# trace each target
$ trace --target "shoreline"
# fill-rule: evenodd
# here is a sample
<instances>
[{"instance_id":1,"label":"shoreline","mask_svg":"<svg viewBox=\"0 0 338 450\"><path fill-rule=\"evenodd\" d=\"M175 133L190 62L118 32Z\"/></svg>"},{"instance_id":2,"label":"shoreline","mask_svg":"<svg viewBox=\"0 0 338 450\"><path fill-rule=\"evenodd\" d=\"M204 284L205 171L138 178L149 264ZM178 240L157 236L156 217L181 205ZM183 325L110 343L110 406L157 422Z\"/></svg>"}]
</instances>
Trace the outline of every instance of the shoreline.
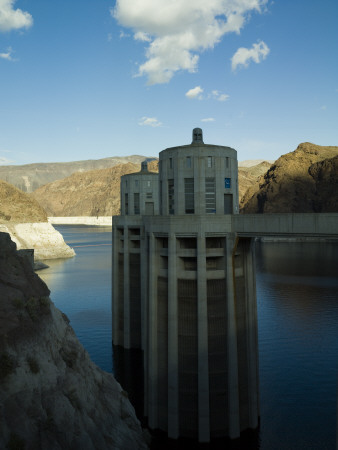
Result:
<instances>
[{"instance_id":1,"label":"shoreline","mask_svg":"<svg viewBox=\"0 0 338 450\"><path fill-rule=\"evenodd\" d=\"M82 225L103 226L112 226L112 216L79 216L73 217L70 216L66 217L48 217L48 222L53 225Z\"/></svg>"}]
</instances>

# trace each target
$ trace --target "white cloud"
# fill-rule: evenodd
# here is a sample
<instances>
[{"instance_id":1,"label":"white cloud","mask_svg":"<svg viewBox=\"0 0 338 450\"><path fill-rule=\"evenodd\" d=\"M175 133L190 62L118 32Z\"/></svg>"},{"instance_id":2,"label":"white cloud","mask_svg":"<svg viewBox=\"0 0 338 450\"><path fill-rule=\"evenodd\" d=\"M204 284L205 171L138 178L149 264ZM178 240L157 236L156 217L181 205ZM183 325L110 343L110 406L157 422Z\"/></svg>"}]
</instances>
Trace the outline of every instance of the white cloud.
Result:
<instances>
[{"instance_id":1,"label":"white cloud","mask_svg":"<svg viewBox=\"0 0 338 450\"><path fill-rule=\"evenodd\" d=\"M123 32L125 31L120 31L119 37L121 38L119 39L126 38L130 37L130 34Z\"/></svg>"},{"instance_id":2,"label":"white cloud","mask_svg":"<svg viewBox=\"0 0 338 450\"><path fill-rule=\"evenodd\" d=\"M322 110L326 110L327 108L327 106L325 105L323 105L319 108Z\"/></svg>"},{"instance_id":3,"label":"white cloud","mask_svg":"<svg viewBox=\"0 0 338 450\"><path fill-rule=\"evenodd\" d=\"M145 42L151 42L151 38L147 33L140 31L134 34L134 39L137 40Z\"/></svg>"},{"instance_id":4,"label":"white cloud","mask_svg":"<svg viewBox=\"0 0 338 450\"><path fill-rule=\"evenodd\" d=\"M144 124L145 126L158 127L162 125L162 124L157 118L153 118L144 116L144 117L141 118L139 122L139 125L143 126Z\"/></svg>"},{"instance_id":5,"label":"white cloud","mask_svg":"<svg viewBox=\"0 0 338 450\"><path fill-rule=\"evenodd\" d=\"M241 65L245 67L248 67L250 60L254 61L255 63L259 63L263 61L267 56L269 54L270 50L266 44L262 41L259 42L252 45L254 46L250 49L242 47L238 49L231 59L231 64L233 72L237 67Z\"/></svg>"},{"instance_id":6,"label":"white cloud","mask_svg":"<svg viewBox=\"0 0 338 450\"><path fill-rule=\"evenodd\" d=\"M186 92L185 96L190 99L196 99L194 98L202 99L201 93L202 94L204 89L199 86L195 86L197 87L193 88Z\"/></svg>"},{"instance_id":7,"label":"white cloud","mask_svg":"<svg viewBox=\"0 0 338 450\"><path fill-rule=\"evenodd\" d=\"M10 61L14 61L14 60L11 54L12 54L12 49L10 46L5 53L0 53L0 58L3 59Z\"/></svg>"},{"instance_id":8,"label":"white cloud","mask_svg":"<svg viewBox=\"0 0 338 450\"><path fill-rule=\"evenodd\" d=\"M213 118L205 118L200 120L203 122L212 122L216 120Z\"/></svg>"},{"instance_id":9,"label":"white cloud","mask_svg":"<svg viewBox=\"0 0 338 450\"><path fill-rule=\"evenodd\" d=\"M0 0L0 31L5 32L17 29L30 27L33 23L33 19L31 14L20 9L14 9L13 7L16 0Z\"/></svg>"},{"instance_id":10,"label":"white cloud","mask_svg":"<svg viewBox=\"0 0 338 450\"><path fill-rule=\"evenodd\" d=\"M221 102L228 100L229 96L228 94L220 94L217 99L219 101L223 101Z\"/></svg>"},{"instance_id":11,"label":"white cloud","mask_svg":"<svg viewBox=\"0 0 338 450\"><path fill-rule=\"evenodd\" d=\"M149 45L146 50L146 61L139 66L138 76L145 75L148 79L148 84L167 83L177 71L184 70L196 72L199 58L199 53L209 48L213 48L222 38L227 33L234 32L239 33L244 25L249 14L254 11L260 12L268 0L170 0L116 0L116 7L111 9L111 14L122 26L132 29L136 36L143 33L149 37Z\"/></svg>"},{"instance_id":12,"label":"white cloud","mask_svg":"<svg viewBox=\"0 0 338 450\"><path fill-rule=\"evenodd\" d=\"M219 101L223 102L227 100L228 100L229 96L228 94L224 94L217 90L213 90L210 96L215 99Z\"/></svg>"}]
</instances>

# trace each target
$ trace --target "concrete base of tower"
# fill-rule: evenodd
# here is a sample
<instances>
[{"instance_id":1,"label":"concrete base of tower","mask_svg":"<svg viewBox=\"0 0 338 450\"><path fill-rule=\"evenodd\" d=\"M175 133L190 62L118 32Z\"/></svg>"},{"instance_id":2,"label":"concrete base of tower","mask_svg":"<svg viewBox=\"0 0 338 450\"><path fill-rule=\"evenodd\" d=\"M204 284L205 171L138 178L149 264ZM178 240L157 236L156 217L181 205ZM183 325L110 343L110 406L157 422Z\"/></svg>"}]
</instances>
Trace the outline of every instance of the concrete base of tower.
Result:
<instances>
[{"instance_id":1,"label":"concrete base of tower","mask_svg":"<svg viewBox=\"0 0 338 450\"><path fill-rule=\"evenodd\" d=\"M150 428L162 430L172 439L183 437L205 442L221 437L238 438L243 430L258 427L258 369L257 324L253 238L238 238L231 230L231 219L214 217L211 224L204 215L185 218L156 216L151 218L143 217L142 225L133 220L119 218L115 225L114 246L120 250L114 278L121 288L115 290L116 303L115 308L116 326L124 348L133 348L133 343L144 350L144 407ZM142 284L147 294L145 299L134 288ZM137 317L134 312L135 304L141 310ZM140 322L138 327L135 321L138 316Z\"/></svg>"}]
</instances>

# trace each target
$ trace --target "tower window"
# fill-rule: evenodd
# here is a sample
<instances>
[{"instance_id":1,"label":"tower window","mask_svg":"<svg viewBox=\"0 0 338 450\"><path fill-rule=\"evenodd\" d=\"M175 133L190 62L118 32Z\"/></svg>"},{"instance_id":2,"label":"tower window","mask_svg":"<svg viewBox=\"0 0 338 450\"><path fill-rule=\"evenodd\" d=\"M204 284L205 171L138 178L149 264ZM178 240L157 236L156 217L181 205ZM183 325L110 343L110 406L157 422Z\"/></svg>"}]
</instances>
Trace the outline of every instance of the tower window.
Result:
<instances>
[{"instance_id":1,"label":"tower window","mask_svg":"<svg viewBox=\"0 0 338 450\"><path fill-rule=\"evenodd\" d=\"M212 156L208 156L207 159L207 167L210 168L212 167Z\"/></svg>"},{"instance_id":2,"label":"tower window","mask_svg":"<svg viewBox=\"0 0 338 450\"><path fill-rule=\"evenodd\" d=\"M226 168L229 168L230 160L229 162L229 157L226 157Z\"/></svg>"},{"instance_id":3,"label":"tower window","mask_svg":"<svg viewBox=\"0 0 338 450\"><path fill-rule=\"evenodd\" d=\"M147 187L151 187L151 181L147 181Z\"/></svg>"},{"instance_id":4,"label":"tower window","mask_svg":"<svg viewBox=\"0 0 338 450\"><path fill-rule=\"evenodd\" d=\"M126 192L125 197L125 214L128 215L128 195Z\"/></svg>"},{"instance_id":5,"label":"tower window","mask_svg":"<svg viewBox=\"0 0 338 450\"><path fill-rule=\"evenodd\" d=\"M136 215L140 214L140 198L139 193L134 193L134 214Z\"/></svg>"},{"instance_id":6,"label":"tower window","mask_svg":"<svg viewBox=\"0 0 338 450\"><path fill-rule=\"evenodd\" d=\"M187 168L191 168L192 166L191 158L192 157L188 156L186 158L186 166Z\"/></svg>"},{"instance_id":7,"label":"tower window","mask_svg":"<svg viewBox=\"0 0 338 450\"><path fill-rule=\"evenodd\" d=\"M169 168L172 169L173 168L172 159L173 158L169 158Z\"/></svg>"},{"instance_id":8,"label":"tower window","mask_svg":"<svg viewBox=\"0 0 338 450\"><path fill-rule=\"evenodd\" d=\"M210 177L205 179L205 201L206 213L208 214L212 214L216 213L216 197L215 182L215 178L210 178Z\"/></svg>"},{"instance_id":9,"label":"tower window","mask_svg":"<svg viewBox=\"0 0 338 450\"><path fill-rule=\"evenodd\" d=\"M139 184L139 180L135 180L135 187L138 188Z\"/></svg>"},{"instance_id":10,"label":"tower window","mask_svg":"<svg viewBox=\"0 0 338 450\"><path fill-rule=\"evenodd\" d=\"M172 179L168 179L168 200L169 214L174 214L174 180Z\"/></svg>"},{"instance_id":11,"label":"tower window","mask_svg":"<svg viewBox=\"0 0 338 450\"><path fill-rule=\"evenodd\" d=\"M194 179L192 178L186 178L184 179L185 191L185 213L189 214L193 214L194 212Z\"/></svg>"}]
</instances>

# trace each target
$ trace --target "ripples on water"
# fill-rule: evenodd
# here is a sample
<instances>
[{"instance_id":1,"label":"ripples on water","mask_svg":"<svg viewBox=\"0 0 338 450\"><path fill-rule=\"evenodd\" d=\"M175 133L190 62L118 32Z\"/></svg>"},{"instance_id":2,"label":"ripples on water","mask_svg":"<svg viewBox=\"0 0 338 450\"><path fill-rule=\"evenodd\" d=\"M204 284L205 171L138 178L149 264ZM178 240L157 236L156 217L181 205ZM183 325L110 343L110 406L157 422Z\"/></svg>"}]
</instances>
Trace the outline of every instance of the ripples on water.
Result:
<instances>
[{"instance_id":1,"label":"ripples on water","mask_svg":"<svg viewBox=\"0 0 338 450\"><path fill-rule=\"evenodd\" d=\"M241 444L235 448L269 450L335 450L335 443L338 358L338 243L275 243L269 242L256 244L256 276L259 340L261 422L258 442L257 435L251 443ZM57 226L66 241L77 253L75 258L46 262L51 267L39 273L51 290L51 297L57 307L67 314L76 333L94 361L104 370L112 371L111 336L111 227Z\"/></svg>"}]
</instances>

